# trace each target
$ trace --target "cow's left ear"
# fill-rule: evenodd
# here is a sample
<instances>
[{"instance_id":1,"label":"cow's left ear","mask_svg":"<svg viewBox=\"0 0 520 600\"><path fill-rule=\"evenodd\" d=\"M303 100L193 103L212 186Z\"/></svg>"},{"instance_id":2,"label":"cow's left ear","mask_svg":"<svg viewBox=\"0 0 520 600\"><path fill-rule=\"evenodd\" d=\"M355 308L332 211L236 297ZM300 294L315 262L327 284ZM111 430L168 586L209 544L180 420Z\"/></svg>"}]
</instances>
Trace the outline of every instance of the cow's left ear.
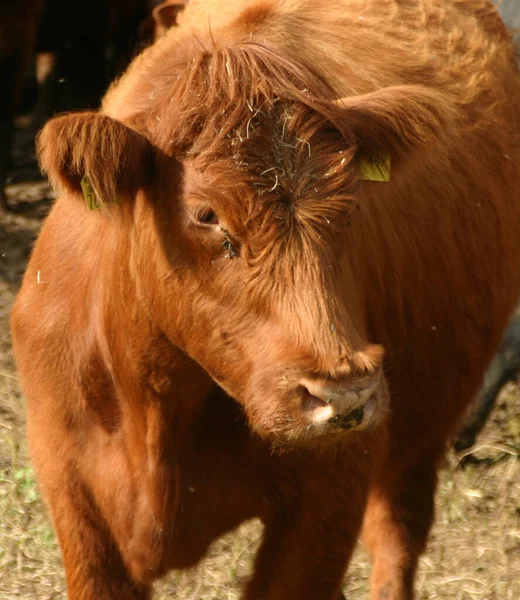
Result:
<instances>
[{"instance_id":1,"label":"cow's left ear","mask_svg":"<svg viewBox=\"0 0 520 600\"><path fill-rule=\"evenodd\" d=\"M59 116L49 121L40 133L37 140L37 149L42 170L47 173L53 186L80 194L85 193L85 187L89 186L95 198L96 207L119 201L122 193L134 191L151 180L154 160L154 149L150 142L134 130L122 123L105 115L94 112L85 112Z\"/></svg>"},{"instance_id":2,"label":"cow's left ear","mask_svg":"<svg viewBox=\"0 0 520 600\"><path fill-rule=\"evenodd\" d=\"M446 96L428 87L416 85L404 85L385 88L371 93L344 98L336 101L337 105L343 109L342 124L347 132L354 137L362 155L388 155L394 158L400 159L414 149L429 148L440 145L453 129L450 125L456 118L456 108Z\"/></svg>"}]
</instances>

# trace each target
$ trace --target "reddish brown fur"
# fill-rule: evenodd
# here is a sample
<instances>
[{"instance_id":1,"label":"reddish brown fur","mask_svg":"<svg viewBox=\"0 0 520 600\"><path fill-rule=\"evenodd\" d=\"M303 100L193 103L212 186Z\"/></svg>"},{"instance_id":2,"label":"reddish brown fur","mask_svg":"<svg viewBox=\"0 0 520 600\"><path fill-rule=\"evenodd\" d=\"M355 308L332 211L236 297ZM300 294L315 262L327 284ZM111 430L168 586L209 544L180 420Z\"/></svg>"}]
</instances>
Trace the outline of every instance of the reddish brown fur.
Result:
<instances>
[{"instance_id":1,"label":"reddish brown fur","mask_svg":"<svg viewBox=\"0 0 520 600\"><path fill-rule=\"evenodd\" d=\"M67 116L60 116L51 121L38 137L37 142L41 164L48 170L53 185L72 191L77 190L83 176L88 172L90 181L101 203L111 203L117 198L121 189L133 191L143 186L151 177L151 161L153 150L147 141L131 129L122 127L118 122L108 117L100 117L94 113L85 112L77 115L72 119ZM103 171L110 167L110 178Z\"/></svg>"},{"instance_id":2,"label":"reddish brown fur","mask_svg":"<svg viewBox=\"0 0 520 600\"><path fill-rule=\"evenodd\" d=\"M40 236L12 315L15 350L28 402L28 422L32 456L60 538L71 599L147 598L152 580L171 568L184 568L198 562L213 539L254 515L267 526L245 599L335 599L364 515L364 538L373 557L372 600L412 600L415 569L432 521L437 466L447 440L476 389L520 290L520 197L520 83L511 40L494 9L484 0L398 2L394 0L250 0L237 9L235 0L192 0L174 29L136 59L106 96L101 113L72 114L49 122L40 139L40 158L51 179L64 189ZM371 427L340 434L337 421L311 421L306 403L321 389L332 390L334 411L357 390L370 389L376 408ZM383 151L392 157L392 175L389 183L363 181L359 162ZM84 172L107 207L90 214L84 208L78 182Z\"/></svg>"}]
</instances>

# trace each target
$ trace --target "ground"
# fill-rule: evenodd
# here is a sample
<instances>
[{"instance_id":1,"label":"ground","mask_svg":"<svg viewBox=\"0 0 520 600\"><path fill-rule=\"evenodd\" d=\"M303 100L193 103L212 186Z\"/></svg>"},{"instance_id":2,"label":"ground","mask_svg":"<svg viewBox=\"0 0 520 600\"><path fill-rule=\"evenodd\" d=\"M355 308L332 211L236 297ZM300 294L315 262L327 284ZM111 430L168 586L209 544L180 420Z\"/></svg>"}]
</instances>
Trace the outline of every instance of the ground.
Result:
<instances>
[{"instance_id":1,"label":"ground","mask_svg":"<svg viewBox=\"0 0 520 600\"><path fill-rule=\"evenodd\" d=\"M504 391L489 423L471 454L476 459L461 469L460 458L451 453L447 456L437 497L437 519L427 552L421 560L417 584L417 600L519 600L520 593L520 386L512 384ZM39 496L38 487L28 458L24 426L24 402L18 386L11 348L8 323L10 307L14 299L31 247L41 223L42 205L33 208L23 216L0 215L0 600L36 599L41 600L62 599L66 597L62 565L49 518ZM239 598L240 585L247 576L262 528L254 521L216 543L205 561L194 571L172 575L156 587L156 600L175 598L198 600L234 600ZM345 581L345 595L350 600L367 598L369 567L366 555L360 545ZM11 200L33 202L49 194L45 183L12 185L9 189Z\"/></svg>"}]
</instances>

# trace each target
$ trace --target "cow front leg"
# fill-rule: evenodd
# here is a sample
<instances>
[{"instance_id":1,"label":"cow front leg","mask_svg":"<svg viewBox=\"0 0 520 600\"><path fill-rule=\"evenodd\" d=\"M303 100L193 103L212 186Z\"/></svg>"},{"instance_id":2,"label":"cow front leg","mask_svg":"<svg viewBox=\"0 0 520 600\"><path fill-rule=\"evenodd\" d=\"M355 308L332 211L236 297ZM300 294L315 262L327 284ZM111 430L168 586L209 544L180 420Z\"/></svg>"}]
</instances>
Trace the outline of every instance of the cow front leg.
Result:
<instances>
[{"instance_id":1,"label":"cow front leg","mask_svg":"<svg viewBox=\"0 0 520 600\"><path fill-rule=\"evenodd\" d=\"M150 588L146 585L133 581L124 563L110 532L100 515L87 489L71 475L65 486L59 490L51 490L46 494L61 548L66 575L67 589L68 600L150 600Z\"/></svg>"},{"instance_id":2,"label":"cow front leg","mask_svg":"<svg viewBox=\"0 0 520 600\"><path fill-rule=\"evenodd\" d=\"M437 453L434 455L423 456L414 462L414 465L377 483L370 493L363 528L363 539L373 560L371 583L371 600L414 600L414 581L419 557L425 549L429 532L434 516L434 497L437 480ZM389 468L382 471L388 474Z\"/></svg>"},{"instance_id":3,"label":"cow front leg","mask_svg":"<svg viewBox=\"0 0 520 600\"><path fill-rule=\"evenodd\" d=\"M269 506L276 507L265 527L263 541L256 558L253 576L244 594L244 600L339 600L342 596L342 584L346 568L357 540L362 521L371 473L370 459L360 465L358 452L365 457L363 450L356 449L356 453L339 458L335 464L328 464L328 459L321 454L315 464L301 466L302 471L306 471L305 482L301 489L288 486L281 485L276 498L269 501Z\"/></svg>"},{"instance_id":4,"label":"cow front leg","mask_svg":"<svg viewBox=\"0 0 520 600\"><path fill-rule=\"evenodd\" d=\"M300 535L286 522L274 522L266 528L264 539L256 559L253 577L246 590L244 600L339 600L343 597L341 590L345 570L357 538L357 531L355 523L348 530L341 526L335 531L336 526L333 522L318 525L318 518L315 527L302 525Z\"/></svg>"}]
</instances>

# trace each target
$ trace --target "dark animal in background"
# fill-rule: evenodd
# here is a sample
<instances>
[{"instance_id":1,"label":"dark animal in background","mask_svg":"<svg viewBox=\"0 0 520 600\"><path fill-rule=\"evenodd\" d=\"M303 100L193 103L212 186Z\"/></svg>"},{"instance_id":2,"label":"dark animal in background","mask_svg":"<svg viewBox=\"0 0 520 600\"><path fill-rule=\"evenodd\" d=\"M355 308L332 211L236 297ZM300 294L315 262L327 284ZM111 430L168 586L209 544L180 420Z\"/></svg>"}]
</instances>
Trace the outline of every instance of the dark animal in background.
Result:
<instances>
[{"instance_id":1,"label":"dark animal in background","mask_svg":"<svg viewBox=\"0 0 520 600\"><path fill-rule=\"evenodd\" d=\"M140 24L147 18L150 8L147 0L77 0L73 2L62 0L31 0L27 2L4 2L0 8L0 74L8 92L3 94L0 103L0 205L5 209L17 209L7 203L4 187L12 164L11 157L13 124L24 80L30 63L36 59L37 95L33 113L33 130L37 131L52 114L75 109L97 108L110 82L124 70L136 52Z\"/></svg>"},{"instance_id":2,"label":"dark animal in background","mask_svg":"<svg viewBox=\"0 0 520 600\"><path fill-rule=\"evenodd\" d=\"M213 540L254 515L265 523L262 543L243 597L247 600L337 600L351 553L361 530L373 559L372 600L412 600L415 571L431 525L438 464L497 347L520 292L520 131L520 81L512 40L493 6L485 0L410 3L384 0L357 3L350 0L192 0L163 39L139 55L105 97L100 111L71 114L50 120L39 138L41 164L62 192L42 229L12 313L14 349L28 406L28 431L32 458L59 537L70 600L149 599L153 581L172 568L190 568L202 558Z\"/></svg>"},{"instance_id":3,"label":"dark animal in background","mask_svg":"<svg viewBox=\"0 0 520 600\"><path fill-rule=\"evenodd\" d=\"M478 435L486 423L494 406L499 393L508 382L514 381L520 373L520 307L511 318L500 347L487 371L482 385L457 437L455 444L455 451L461 452L471 447L475 444Z\"/></svg>"},{"instance_id":4,"label":"dark animal in background","mask_svg":"<svg viewBox=\"0 0 520 600\"><path fill-rule=\"evenodd\" d=\"M30 62L36 41L38 26L43 8L44 0L29 0L22 2L0 2L0 80L3 86L3 90L0 94L0 207L7 207L4 187L11 162L11 149L14 130L14 119L23 87L26 72Z\"/></svg>"}]
</instances>

